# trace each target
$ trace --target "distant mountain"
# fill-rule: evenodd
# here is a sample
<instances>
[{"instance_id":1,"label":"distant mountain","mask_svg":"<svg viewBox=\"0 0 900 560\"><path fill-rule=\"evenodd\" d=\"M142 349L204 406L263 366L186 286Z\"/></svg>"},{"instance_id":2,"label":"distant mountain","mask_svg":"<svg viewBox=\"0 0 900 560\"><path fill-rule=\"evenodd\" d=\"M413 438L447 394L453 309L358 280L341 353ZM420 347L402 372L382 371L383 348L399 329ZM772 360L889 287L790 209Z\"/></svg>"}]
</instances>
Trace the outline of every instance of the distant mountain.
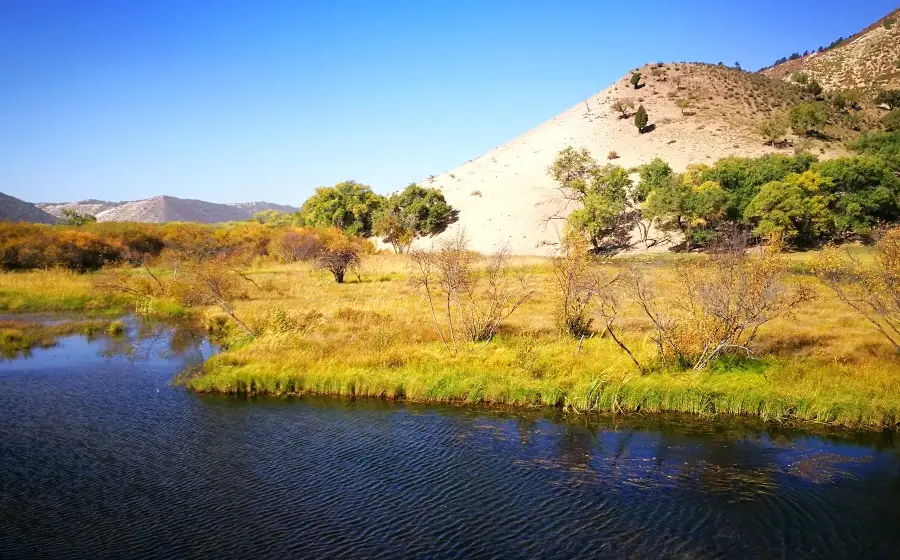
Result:
<instances>
[{"instance_id":1,"label":"distant mountain","mask_svg":"<svg viewBox=\"0 0 900 560\"><path fill-rule=\"evenodd\" d=\"M71 209L81 213L93 215L100 221L125 221L155 223L180 222L215 223L246 220L256 213L265 210L275 210L290 213L298 211L295 207L264 202L254 202L223 204L191 199L183 199L164 195L142 200L123 202L102 201L93 199L68 203L37 203L37 207L58 217L64 209Z\"/></svg>"},{"instance_id":2,"label":"distant mountain","mask_svg":"<svg viewBox=\"0 0 900 560\"><path fill-rule=\"evenodd\" d=\"M786 79L799 72L819 82L826 90L857 89L869 94L874 94L881 90L900 88L900 10L896 10L858 33L821 52L814 52L788 60L762 71L767 76Z\"/></svg>"},{"instance_id":3,"label":"distant mountain","mask_svg":"<svg viewBox=\"0 0 900 560\"><path fill-rule=\"evenodd\" d=\"M0 222L5 221L11 221L16 222L23 221L28 222L52 224L56 222L56 218L52 215L40 209L32 204L6 194L0 193Z\"/></svg>"}]
</instances>

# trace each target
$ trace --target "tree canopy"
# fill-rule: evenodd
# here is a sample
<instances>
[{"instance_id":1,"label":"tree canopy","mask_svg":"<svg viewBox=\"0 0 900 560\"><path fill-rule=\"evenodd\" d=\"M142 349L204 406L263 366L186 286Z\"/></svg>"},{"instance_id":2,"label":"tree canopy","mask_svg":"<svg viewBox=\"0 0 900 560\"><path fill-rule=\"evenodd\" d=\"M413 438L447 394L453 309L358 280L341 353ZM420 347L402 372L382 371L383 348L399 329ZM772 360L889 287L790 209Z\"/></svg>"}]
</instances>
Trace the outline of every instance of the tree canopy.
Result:
<instances>
[{"instance_id":1,"label":"tree canopy","mask_svg":"<svg viewBox=\"0 0 900 560\"><path fill-rule=\"evenodd\" d=\"M344 230L347 234L365 237L371 237L374 216L382 204L383 197L373 192L369 186L351 180L339 183L331 187L317 187L315 194L305 202L298 213L299 225L307 227L327 227L332 226Z\"/></svg>"},{"instance_id":2,"label":"tree canopy","mask_svg":"<svg viewBox=\"0 0 900 560\"><path fill-rule=\"evenodd\" d=\"M439 189L427 188L412 183L399 193L395 193L386 198L375 217L373 231L394 247L397 252L404 252L416 238L436 235L446 230L448 226L457 220L458 212L448 204Z\"/></svg>"}]
</instances>

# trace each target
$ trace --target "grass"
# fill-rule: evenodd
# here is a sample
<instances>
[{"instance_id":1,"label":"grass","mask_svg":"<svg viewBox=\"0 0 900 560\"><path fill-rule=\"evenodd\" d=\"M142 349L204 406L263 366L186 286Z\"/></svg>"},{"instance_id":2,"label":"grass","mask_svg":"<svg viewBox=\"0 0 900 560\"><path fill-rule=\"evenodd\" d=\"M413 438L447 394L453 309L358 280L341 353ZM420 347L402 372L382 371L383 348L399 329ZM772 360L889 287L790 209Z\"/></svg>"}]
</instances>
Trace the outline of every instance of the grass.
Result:
<instances>
[{"instance_id":1,"label":"grass","mask_svg":"<svg viewBox=\"0 0 900 560\"><path fill-rule=\"evenodd\" d=\"M855 427L886 427L900 425L900 362L890 346L823 287L818 287L818 299L791 318L780 319L766 326L758 339L758 360L720 362L704 373L655 370L643 377L610 339L596 337L586 340L578 350L578 341L557 335L554 326L548 261L532 258L519 260L533 276L537 289L535 297L514 314L491 343L463 345L456 354L445 349L437 338L424 302L407 282L402 257L379 255L369 260L360 280L337 286L325 274L300 265L272 267L258 273L255 280L266 288L237 303L237 312L264 334L254 339L234 338L228 350L210 360L199 373L177 381L195 392L288 395L305 394L398 399L420 402L451 402L560 407L579 412L684 412L701 415L736 414L771 420L793 419ZM621 320L621 333L643 363L652 363L654 354L648 326L636 309L628 309ZM805 271L811 254L797 253L789 256L800 280L814 282ZM648 263L661 283L672 282L667 258ZM274 308L291 319L291 327L273 329L268 326ZM206 317L213 320L219 313L210 309Z\"/></svg>"},{"instance_id":2,"label":"grass","mask_svg":"<svg viewBox=\"0 0 900 560\"><path fill-rule=\"evenodd\" d=\"M900 425L900 359L869 325L817 283L818 298L790 318L781 318L764 327L757 342L758 360L722 361L703 373L656 370L642 377L613 341L596 336L583 342L560 336L554 327L550 261L526 256L516 261L531 274L537 293L503 325L498 336L488 344L464 344L454 354L443 347L434 331L426 304L408 281L405 257L382 254L367 259L359 275L338 286L327 273L302 265L266 265L250 272L259 289L250 287L246 298L236 302L236 313L262 334L254 339L240 334L217 308L195 310L194 315L221 335L228 349L212 359L199 371L177 380L194 392L289 395L306 394L399 399L421 402L561 407L574 412L685 412L705 416L732 414L775 420L793 419L852 427L895 427ZM91 314L133 311L135 303L99 292L91 276L47 271L0 274L0 311L84 311ZM654 354L649 326L635 307L624 309L618 331L643 364L653 364ZM0 324L0 344L9 351L52 342L60 332ZM629 259L651 269L664 290L672 281L670 255ZM808 272L811 253L792 253L786 256L798 280L815 283ZM140 304L154 314L177 316L188 312L182 306L163 299ZM115 334L122 326L112 323L85 324L81 332L97 329ZM870 248L851 248L863 261L873 258Z\"/></svg>"},{"instance_id":3,"label":"grass","mask_svg":"<svg viewBox=\"0 0 900 560\"><path fill-rule=\"evenodd\" d=\"M0 273L0 311L21 312L66 311L103 312L121 312L127 306L127 300L102 293L93 288L92 275L84 275L63 271L33 271L35 272Z\"/></svg>"},{"instance_id":4,"label":"grass","mask_svg":"<svg viewBox=\"0 0 900 560\"><path fill-rule=\"evenodd\" d=\"M40 322L15 320L0 320L0 357L12 359L24 354L35 348L47 348L55 346L61 337L78 334L89 336L102 333L114 336L122 334L124 330L124 325L118 321L90 320L80 320L64 322L56 324L45 324Z\"/></svg>"}]
</instances>

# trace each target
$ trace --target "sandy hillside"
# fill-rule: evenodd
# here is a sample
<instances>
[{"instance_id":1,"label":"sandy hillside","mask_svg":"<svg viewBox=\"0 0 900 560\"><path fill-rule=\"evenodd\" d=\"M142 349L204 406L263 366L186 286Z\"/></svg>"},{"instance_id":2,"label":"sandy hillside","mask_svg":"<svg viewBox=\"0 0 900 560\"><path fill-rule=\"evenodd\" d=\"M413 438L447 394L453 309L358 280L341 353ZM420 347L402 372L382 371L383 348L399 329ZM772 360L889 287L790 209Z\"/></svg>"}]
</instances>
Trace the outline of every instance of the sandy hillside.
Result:
<instances>
[{"instance_id":1,"label":"sandy hillside","mask_svg":"<svg viewBox=\"0 0 900 560\"><path fill-rule=\"evenodd\" d=\"M798 88L779 80L720 66L681 63L641 67L646 86L635 90L629 83L631 72L611 86L513 140L430 180L423 181L422 185L439 187L453 206L460 210L460 222L443 235L453 235L457 228L464 228L475 250L486 252L506 243L515 254L550 254L554 252L563 220L547 220L551 216L565 217L567 211L547 170L559 151L567 146L586 147L600 164L606 163L611 151L619 156L609 162L629 168L662 156L677 172L692 163L710 163L730 155L753 156L778 151L765 145L755 130L758 122L805 99ZM645 107L656 130L639 135L632 118L621 119L610 106L616 98L629 98ZM675 100L691 96L695 101L695 114L683 115ZM842 152L840 145L822 145L813 148L824 157Z\"/></svg>"},{"instance_id":2,"label":"sandy hillside","mask_svg":"<svg viewBox=\"0 0 900 560\"><path fill-rule=\"evenodd\" d=\"M788 61L762 71L764 75L787 79L795 73L801 72L818 81L826 90L849 89L858 89L869 95L875 95L879 90L900 88L900 9L895 11L833 48L820 52L815 52L801 58Z\"/></svg>"}]
</instances>

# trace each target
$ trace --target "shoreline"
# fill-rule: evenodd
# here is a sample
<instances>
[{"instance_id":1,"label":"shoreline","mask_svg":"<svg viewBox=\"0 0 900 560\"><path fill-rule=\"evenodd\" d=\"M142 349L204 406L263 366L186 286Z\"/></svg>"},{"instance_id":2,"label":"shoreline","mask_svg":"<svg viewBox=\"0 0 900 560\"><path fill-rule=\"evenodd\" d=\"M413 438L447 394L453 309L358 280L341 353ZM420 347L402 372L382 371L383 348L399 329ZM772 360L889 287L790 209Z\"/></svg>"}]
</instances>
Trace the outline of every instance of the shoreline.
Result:
<instances>
[{"instance_id":1,"label":"shoreline","mask_svg":"<svg viewBox=\"0 0 900 560\"><path fill-rule=\"evenodd\" d=\"M356 400L370 399L419 404L483 406L523 410L547 408L570 414L685 414L699 419L744 418L761 421L867 431L896 430L900 425L900 407L883 401L897 395L884 395L881 399L846 391L841 396L823 386L804 392L767 380L765 374L730 371L697 374L664 372L641 376L629 373L592 379L588 377L566 387L561 383L548 382L541 387L530 386L526 379L520 384L507 384L496 375L472 373L462 376L457 372L433 377L433 383L422 386L411 372L396 369L392 375L381 371L357 371L351 374L320 371L306 374L266 371L264 364L252 363L243 368L216 364L224 357L227 363L228 352L209 360L196 371L174 378L172 383L197 394L284 398L318 397Z\"/></svg>"}]
</instances>

